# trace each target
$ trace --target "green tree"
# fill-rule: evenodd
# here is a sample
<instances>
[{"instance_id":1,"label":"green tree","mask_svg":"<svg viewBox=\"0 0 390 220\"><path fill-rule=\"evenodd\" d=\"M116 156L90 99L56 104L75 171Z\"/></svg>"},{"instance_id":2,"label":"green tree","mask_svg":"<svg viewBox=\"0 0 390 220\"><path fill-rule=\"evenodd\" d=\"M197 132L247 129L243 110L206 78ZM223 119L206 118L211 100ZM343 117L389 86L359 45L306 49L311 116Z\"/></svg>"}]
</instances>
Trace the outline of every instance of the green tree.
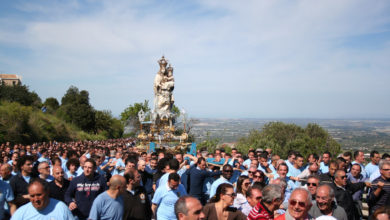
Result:
<instances>
[{"instance_id":1,"label":"green tree","mask_svg":"<svg viewBox=\"0 0 390 220\"><path fill-rule=\"evenodd\" d=\"M89 102L89 94L86 90L79 91L77 87L71 86L67 91L65 95L63 96L61 101L61 105L57 112L57 114L67 122L74 124L80 128L85 131L95 131L95 111Z\"/></svg>"},{"instance_id":2,"label":"green tree","mask_svg":"<svg viewBox=\"0 0 390 220\"><path fill-rule=\"evenodd\" d=\"M305 157L312 153L318 153L326 151L330 151L334 155L340 153L340 144L335 141L329 134L329 133L317 124L309 124L304 128L301 127L294 124L287 124L280 122L271 122L264 125L261 131L257 130L252 130L248 136L240 138L237 144L237 148L241 151L247 153L250 148L256 149L257 148L271 148L275 154L277 154L283 157L287 157L287 152L290 150L298 151Z\"/></svg>"},{"instance_id":3,"label":"green tree","mask_svg":"<svg viewBox=\"0 0 390 220\"><path fill-rule=\"evenodd\" d=\"M132 126L133 127L133 131L136 131L140 127L140 123L138 118L138 114L141 109L144 111L146 117L145 118L146 121L150 120L151 109L150 109L148 100L144 100L144 102L142 103L135 103L126 108L121 114L121 120L123 124Z\"/></svg>"},{"instance_id":4,"label":"green tree","mask_svg":"<svg viewBox=\"0 0 390 220\"><path fill-rule=\"evenodd\" d=\"M55 112L59 107L60 106L59 103L56 98L52 97L50 97L46 99L43 105L45 105L50 112Z\"/></svg>"},{"instance_id":5,"label":"green tree","mask_svg":"<svg viewBox=\"0 0 390 220\"><path fill-rule=\"evenodd\" d=\"M25 106L29 106L40 107L41 103L41 100L38 95L34 92L30 92L28 87L25 85L17 85L9 86L1 84L0 87L0 100L4 101L13 102L17 102Z\"/></svg>"},{"instance_id":6,"label":"green tree","mask_svg":"<svg viewBox=\"0 0 390 220\"><path fill-rule=\"evenodd\" d=\"M95 114L95 132L103 135L108 138L118 138L122 137L123 133L123 126L118 119L116 119L113 117L111 112L106 110L102 110L104 111L96 111Z\"/></svg>"}]
</instances>

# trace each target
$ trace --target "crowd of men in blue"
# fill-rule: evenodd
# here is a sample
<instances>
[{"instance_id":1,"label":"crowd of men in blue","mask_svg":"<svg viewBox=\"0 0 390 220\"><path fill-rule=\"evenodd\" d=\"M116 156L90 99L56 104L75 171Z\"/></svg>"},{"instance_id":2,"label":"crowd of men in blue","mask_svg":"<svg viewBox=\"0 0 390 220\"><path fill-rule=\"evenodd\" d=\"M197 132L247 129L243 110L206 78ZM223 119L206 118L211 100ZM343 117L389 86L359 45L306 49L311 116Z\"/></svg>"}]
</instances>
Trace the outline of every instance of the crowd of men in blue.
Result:
<instances>
[{"instance_id":1,"label":"crowd of men in blue","mask_svg":"<svg viewBox=\"0 0 390 220\"><path fill-rule=\"evenodd\" d=\"M272 149L250 149L246 155L232 147L227 154L223 148L210 153L205 149L198 149L195 154L171 153L161 150L149 153L139 151L133 139L116 139L103 141L85 141L61 143L54 142L26 145L5 143L1 144L0 193L0 219L163 219L314 219L321 216L332 216L338 219L363 219L362 195L366 191L371 219L381 219L376 217L380 211L389 216L389 209L385 207L390 204L390 155L386 153L381 155L373 149L367 162L363 151L345 152L339 155L332 155L328 152L310 154L306 159L298 152L290 151L286 159L272 153ZM311 197L309 203L303 203L289 197L298 195L297 188ZM197 209L190 214L190 209ZM321 188L325 184L330 187ZM289 206L297 206L294 210Z\"/></svg>"}]
</instances>

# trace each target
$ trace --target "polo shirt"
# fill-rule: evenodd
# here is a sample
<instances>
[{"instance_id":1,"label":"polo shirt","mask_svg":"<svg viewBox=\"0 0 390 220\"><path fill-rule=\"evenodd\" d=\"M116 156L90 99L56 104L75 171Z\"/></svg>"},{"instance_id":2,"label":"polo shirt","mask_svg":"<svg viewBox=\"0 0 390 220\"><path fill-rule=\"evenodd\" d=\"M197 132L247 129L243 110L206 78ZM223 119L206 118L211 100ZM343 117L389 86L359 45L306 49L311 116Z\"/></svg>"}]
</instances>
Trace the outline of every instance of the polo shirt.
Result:
<instances>
[{"instance_id":1,"label":"polo shirt","mask_svg":"<svg viewBox=\"0 0 390 220\"><path fill-rule=\"evenodd\" d=\"M176 219L175 213L174 210L174 206L176 202L179 198L181 196L187 195L187 194L183 185L179 184L178 188L174 190L172 190L166 183L166 185L159 187L156 191L153 198L152 203L158 205L157 211L156 216L157 214L157 219L162 220Z\"/></svg>"},{"instance_id":2,"label":"polo shirt","mask_svg":"<svg viewBox=\"0 0 390 220\"><path fill-rule=\"evenodd\" d=\"M73 220L74 218L68 207L63 202L50 198L49 204L43 210L39 211L35 208L34 207L31 202L28 203L18 208L12 217L11 220L29 219L30 220L49 220L53 219L60 220Z\"/></svg>"},{"instance_id":3,"label":"polo shirt","mask_svg":"<svg viewBox=\"0 0 390 220\"><path fill-rule=\"evenodd\" d=\"M124 204L122 196L118 196L117 198L113 198L108 195L107 191L106 191L97 196L92 205L88 219L95 220L122 220L124 211Z\"/></svg>"},{"instance_id":4,"label":"polo shirt","mask_svg":"<svg viewBox=\"0 0 390 220\"><path fill-rule=\"evenodd\" d=\"M329 164L327 165L324 164L324 162L321 162L320 165L320 169L321 173L328 173L329 171Z\"/></svg>"},{"instance_id":5,"label":"polo shirt","mask_svg":"<svg viewBox=\"0 0 390 220\"><path fill-rule=\"evenodd\" d=\"M372 175L373 174L378 170L379 170L379 166L371 163L372 162L368 163L365 167L365 170L367 174L367 178L370 178Z\"/></svg>"},{"instance_id":6,"label":"polo shirt","mask_svg":"<svg viewBox=\"0 0 390 220\"><path fill-rule=\"evenodd\" d=\"M227 184L233 185L228 181L230 180L228 180L222 176L221 177L214 181L212 185L211 184L210 194L210 198L212 198L216 193L216 189L217 191L218 186L224 183L229 183Z\"/></svg>"}]
</instances>

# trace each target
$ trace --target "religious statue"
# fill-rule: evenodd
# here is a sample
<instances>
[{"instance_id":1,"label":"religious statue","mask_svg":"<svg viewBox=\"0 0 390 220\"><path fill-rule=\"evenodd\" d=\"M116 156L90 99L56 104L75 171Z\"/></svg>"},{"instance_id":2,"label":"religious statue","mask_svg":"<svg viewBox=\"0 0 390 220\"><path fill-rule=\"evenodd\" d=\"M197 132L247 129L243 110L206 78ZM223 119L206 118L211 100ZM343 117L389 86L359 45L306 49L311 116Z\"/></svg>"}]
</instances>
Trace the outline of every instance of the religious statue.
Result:
<instances>
[{"instance_id":1,"label":"religious statue","mask_svg":"<svg viewBox=\"0 0 390 220\"><path fill-rule=\"evenodd\" d=\"M174 98L172 93L174 89L173 66L172 68L170 64L167 68L168 63L166 59L162 55L162 58L158 61L160 68L155 77L154 82L154 114L153 118L156 120L165 119L169 121L173 118L172 109L174 102Z\"/></svg>"}]
</instances>

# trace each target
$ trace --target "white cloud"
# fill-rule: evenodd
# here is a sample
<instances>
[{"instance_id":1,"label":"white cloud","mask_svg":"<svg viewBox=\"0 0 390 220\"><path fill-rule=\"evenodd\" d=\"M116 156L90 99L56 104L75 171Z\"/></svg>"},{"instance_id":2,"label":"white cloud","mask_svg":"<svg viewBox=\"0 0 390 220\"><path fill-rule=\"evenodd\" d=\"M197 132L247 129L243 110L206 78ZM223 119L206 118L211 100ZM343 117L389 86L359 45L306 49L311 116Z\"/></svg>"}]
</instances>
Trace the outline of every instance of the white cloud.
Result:
<instances>
[{"instance_id":1,"label":"white cloud","mask_svg":"<svg viewBox=\"0 0 390 220\"><path fill-rule=\"evenodd\" d=\"M389 103L379 102L390 92L385 82L389 82L390 78L388 74L389 38L376 42L369 36L389 32L390 17L387 12L390 8L388 1L248 1L244 3L235 1L201 1L197 3L140 1L90 2L92 10L76 1L67 4L59 3L47 5L28 3L18 7L25 12L35 13L34 20L25 17L9 18L0 17L1 32L0 45L25 49L26 53L23 57L16 55L9 57L0 51L0 63L6 64L10 72L20 72L27 83L43 97L62 95L71 84L90 91L92 104L99 109L110 109L117 115L132 101L152 100L152 80L158 68L156 61L163 53L175 66L176 87L175 93L177 105L185 107L190 114L201 116L218 116L222 111L224 116L238 116L277 117L300 116L326 117L355 115L387 116L390 109ZM348 45L350 41L378 46L366 49ZM49 85L61 85L63 91L58 92L58 86Z\"/></svg>"}]
</instances>

